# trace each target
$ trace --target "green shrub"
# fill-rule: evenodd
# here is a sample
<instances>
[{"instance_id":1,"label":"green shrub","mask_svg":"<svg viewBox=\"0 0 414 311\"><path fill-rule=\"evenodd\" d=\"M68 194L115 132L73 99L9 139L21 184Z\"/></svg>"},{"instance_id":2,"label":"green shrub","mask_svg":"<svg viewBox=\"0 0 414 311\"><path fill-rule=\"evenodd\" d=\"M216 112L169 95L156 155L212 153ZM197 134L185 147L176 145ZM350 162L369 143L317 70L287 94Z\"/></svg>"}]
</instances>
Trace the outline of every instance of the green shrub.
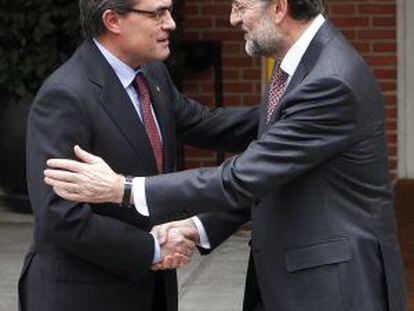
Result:
<instances>
[{"instance_id":1,"label":"green shrub","mask_svg":"<svg viewBox=\"0 0 414 311\"><path fill-rule=\"evenodd\" d=\"M0 7L4 8L0 12L0 94L2 99L17 101L28 94L35 93L44 79L56 68L70 56L80 41L77 2L72 0L0 0Z\"/></svg>"}]
</instances>

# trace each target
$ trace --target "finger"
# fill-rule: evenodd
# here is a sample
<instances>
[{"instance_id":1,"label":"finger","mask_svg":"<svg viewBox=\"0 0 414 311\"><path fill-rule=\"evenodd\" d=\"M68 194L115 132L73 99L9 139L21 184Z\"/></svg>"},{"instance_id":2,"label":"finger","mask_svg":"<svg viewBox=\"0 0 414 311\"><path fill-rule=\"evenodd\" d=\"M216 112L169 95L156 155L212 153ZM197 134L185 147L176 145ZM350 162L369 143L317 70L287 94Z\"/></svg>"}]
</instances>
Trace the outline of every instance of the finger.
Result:
<instances>
[{"instance_id":1,"label":"finger","mask_svg":"<svg viewBox=\"0 0 414 311\"><path fill-rule=\"evenodd\" d=\"M169 264L169 269L174 269L178 267L181 261L181 256L183 256L177 253L174 254L174 255L170 257Z\"/></svg>"},{"instance_id":2,"label":"finger","mask_svg":"<svg viewBox=\"0 0 414 311\"><path fill-rule=\"evenodd\" d=\"M192 256L194 252L194 250L189 248L184 251L184 255L189 258L192 257Z\"/></svg>"},{"instance_id":3,"label":"finger","mask_svg":"<svg viewBox=\"0 0 414 311\"><path fill-rule=\"evenodd\" d=\"M70 182L79 182L81 178L79 174L68 171L57 170L51 169L45 169L44 174L47 178L52 179L59 181Z\"/></svg>"},{"instance_id":4,"label":"finger","mask_svg":"<svg viewBox=\"0 0 414 311\"><path fill-rule=\"evenodd\" d=\"M75 183L68 182L62 181L47 177L44 178L45 183L54 187L60 188L66 191L71 192L76 192L79 190L79 186Z\"/></svg>"},{"instance_id":5,"label":"finger","mask_svg":"<svg viewBox=\"0 0 414 311\"><path fill-rule=\"evenodd\" d=\"M196 245L192 240L186 239L185 238L184 243L187 249L192 249L192 250L196 248Z\"/></svg>"},{"instance_id":6,"label":"finger","mask_svg":"<svg viewBox=\"0 0 414 311\"><path fill-rule=\"evenodd\" d=\"M78 161L73 160L69 159L60 159L54 158L56 159L51 159L47 160L47 164L49 168L59 169L78 173L81 172L84 167L84 164Z\"/></svg>"},{"instance_id":7,"label":"finger","mask_svg":"<svg viewBox=\"0 0 414 311\"><path fill-rule=\"evenodd\" d=\"M175 269L184 265L190 262L190 258L178 253L173 254L175 255L170 255L166 256L162 263L162 269Z\"/></svg>"},{"instance_id":8,"label":"finger","mask_svg":"<svg viewBox=\"0 0 414 311\"><path fill-rule=\"evenodd\" d=\"M159 263L154 265L150 268L154 271L163 270L169 269L169 268L164 266L162 263Z\"/></svg>"},{"instance_id":9,"label":"finger","mask_svg":"<svg viewBox=\"0 0 414 311\"><path fill-rule=\"evenodd\" d=\"M187 238L192 240L196 242L199 240L199 235L198 230L194 229L195 228L185 227L180 227L179 229L182 234Z\"/></svg>"},{"instance_id":10,"label":"finger","mask_svg":"<svg viewBox=\"0 0 414 311\"><path fill-rule=\"evenodd\" d=\"M160 225L157 225L153 226L150 232L157 235L160 228Z\"/></svg>"},{"instance_id":11,"label":"finger","mask_svg":"<svg viewBox=\"0 0 414 311\"><path fill-rule=\"evenodd\" d=\"M79 194L73 192L69 192L65 190L59 188L55 188L55 186L53 189L56 194L61 197L67 200L81 202L83 201Z\"/></svg>"},{"instance_id":12,"label":"finger","mask_svg":"<svg viewBox=\"0 0 414 311\"><path fill-rule=\"evenodd\" d=\"M178 268L183 266L190 262L190 258L181 254L175 257L176 261L174 266L174 268Z\"/></svg>"},{"instance_id":13,"label":"finger","mask_svg":"<svg viewBox=\"0 0 414 311\"><path fill-rule=\"evenodd\" d=\"M69 192L79 192L83 189L81 188L80 188L78 184L75 183L62 181L51 178L45 177L44 179L45 183L46 183L51 186L56 187Z\"/></svg>"},{"instance_id":14,"label":"finger","mask_svg":"<svg viewBox=\"0 0 414 311\"><path fill-rule=\"evenodd\" d=\"M167 255L160 264L161 264L163 270L168 269L172 269L173 265L173 256L171 255Z\"/></svg>"},{"instance_id":15,"label":"finger","mask_svg":"<svg viewBox=\"0 0 414 311\"><path fill-rule=\"evenodd\" d=\"M101 158L90 153L81 148L79 145L75 145L74 148L75 155L80 159L86 163L91 164L101 161Z\"/></svg>"},{"instance_id":16,"label":"finger","mask_svg":"<svg viewBox=\"0 0 414 311\"><path fill-rule=\"evenodd\" d=\"M151 266L151 269L154 271L161 270L162 269L162 265L158 263L159 264L155 264Z\"/></svg>"}]
</instances>

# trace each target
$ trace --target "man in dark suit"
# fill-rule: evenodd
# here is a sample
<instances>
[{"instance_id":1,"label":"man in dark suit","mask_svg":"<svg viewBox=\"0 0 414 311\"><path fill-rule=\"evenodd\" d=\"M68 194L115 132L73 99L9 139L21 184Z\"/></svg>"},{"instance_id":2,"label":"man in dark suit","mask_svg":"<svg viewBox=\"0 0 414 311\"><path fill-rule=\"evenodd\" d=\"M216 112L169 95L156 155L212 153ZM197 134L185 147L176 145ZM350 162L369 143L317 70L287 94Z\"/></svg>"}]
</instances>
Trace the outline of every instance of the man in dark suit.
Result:
<instances>
[{"instance_id":1,"label":"man in dark suit","mask_svg":"<svg viewBox=\"0 0 414 311\"><path fill-rule=\"evenodd\" d=\"M331 22L322 16L321 0L235 0L232 7L231 22L245 30L246 49L249 54L274 55L276 60L276 65L263 101L258 138L241 154L225 161L220 167L194 170L136 180L137 187L134 191L134 200L138 211L157 223L192 215L197 212L234 211L215 215L205 214L201 218L213 247L222 241L241 223L249 219L248 210L235 210L250 206L252 225L252 252L247 279L245 303L245 310L315 311L350 310L357 311L406 311L406 302L404 278L393 208L392 190L388 175L386 139L384 124L384 110L380 91L366 63ZM47 172L47 182L55 186L57 192L69 198L91 200L106 188L99 187L97 175L80 182L65 174L69 187L61 183L54 170ZM65 167L61 162L54 160L48 163L55 168ZM83 176L93 168L89 165L75 177ZM85 184L93 189L89 196L81 188ZM106 168L92 169L102 175ZM192 226L186 221L174 224ZM123 190L121 184L116 191Z\"/></svg>"},{"instance_id":2,"label":"man in dark suit","mask_svg":"<svg viewBox=\"0 0 414 311\"><path fill-rule=\"evenodd\" d=\"M222 150L243 148L257 133L256 109L224 109L212 111L186 98L176 90L162 62L169 55L168 38L175 25L171 16L172 0L112 0L80 0L81 27L87 39L77 50L71 58L50 76L39 91L32 106L28 122L27 151L28 185L30 198L35 217L34 242L25 260L19 286L21 310L78 310L177 311L177 289L175 270L153 272L150 267L167 256L181 253L179 257L168 257L179 263L190 255L194 243L176 231L173 239L160 246L150 232L152 225L147 218L138 215L129 205L128 195L124 195L123 210L112 204L93 204L69 202L59 197L42 181L46 160L51 157L73 158L73 144L80 144L92 152L99 154L119 172L143 176L174 171L176 166L177 137L188 144Z\"/></svg>"}]
</instances>

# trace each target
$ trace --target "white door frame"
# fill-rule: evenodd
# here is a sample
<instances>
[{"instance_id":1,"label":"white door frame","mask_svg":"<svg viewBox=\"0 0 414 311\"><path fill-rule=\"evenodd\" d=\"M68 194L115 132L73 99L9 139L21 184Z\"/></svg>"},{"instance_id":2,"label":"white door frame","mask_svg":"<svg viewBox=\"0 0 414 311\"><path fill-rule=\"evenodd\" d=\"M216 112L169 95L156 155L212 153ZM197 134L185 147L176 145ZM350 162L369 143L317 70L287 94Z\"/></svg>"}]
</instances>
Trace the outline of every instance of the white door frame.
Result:
<instances>
[{"instance_id":1,"label":"white door frame","mask_svg":"<svg viewBox=\"0 0 414 311\"><path fill-rule=\"evenodd\" d=\"M410 178L414 179L414 18L412 14L414 11L414 0L398 0L397 4L398 54L398 178Z\"/></svg>"}]
</instances>

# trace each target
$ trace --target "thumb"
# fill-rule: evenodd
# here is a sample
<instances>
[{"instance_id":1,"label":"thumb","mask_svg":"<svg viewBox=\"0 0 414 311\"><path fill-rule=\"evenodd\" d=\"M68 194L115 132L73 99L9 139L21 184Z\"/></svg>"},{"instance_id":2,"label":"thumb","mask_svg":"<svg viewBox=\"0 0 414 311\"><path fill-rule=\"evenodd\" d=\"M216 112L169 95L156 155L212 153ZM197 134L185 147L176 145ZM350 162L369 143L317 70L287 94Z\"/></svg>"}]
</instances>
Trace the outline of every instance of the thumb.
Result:
<instances>
[{"instance_id":1,"label":"thumb","mask_svg":"<svg viewBox=\"0 0 414 311\"><path fill-rule=\"evenodd\" d=\"M169 230L173 227L168 224L163 224L165 225L160 225L157 232L158 241L160 244L161 245L165 244L167 241L168 236L169 232Z\"/></svg>"},{"instance_id":2,"label":"thumb","mask_svg":"<svg viewBox=\"0 0 414 311\"><path fill-rule=\"evenodd\" d=\"M193 241L198 242L199 240L199 233L197 229L193 228L186 227L183 227L179 228L179 230L183 236L184 235L187 239L189 239Z\"/></svg>"},{"instance_id":3,"label":"thumb","mask_svg":"<svg viewBox=\"0 0 414 311\"><path fill-rule=\"evenodd\" d=\"M78 145L75 145L74 150L76 156L81 160L86 163L91 164L99 162L100 158L90 153L89 153L83 149Z\"/></svg>"}]
</instances>

